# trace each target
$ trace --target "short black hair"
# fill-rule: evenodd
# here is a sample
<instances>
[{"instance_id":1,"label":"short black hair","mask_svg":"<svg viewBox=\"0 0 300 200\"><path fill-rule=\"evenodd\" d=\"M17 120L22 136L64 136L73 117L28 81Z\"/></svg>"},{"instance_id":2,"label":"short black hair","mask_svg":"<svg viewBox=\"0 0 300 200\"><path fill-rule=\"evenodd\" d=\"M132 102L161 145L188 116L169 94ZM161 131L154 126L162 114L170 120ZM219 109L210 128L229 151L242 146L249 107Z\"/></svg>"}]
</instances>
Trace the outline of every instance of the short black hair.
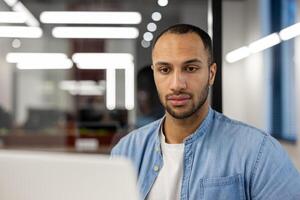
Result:
<instances>
[{"instance_id":1,"label":"short black hair","mask_svg":"<svg viewBox=\"0 0 300 200\"><path fill-rule=\"evenodd\" d=\"M198 35L202 41L204 45L204 47L207 51L208 55L208 64L210 65L214 62L213 53L212 42L211 38L208 34L207 32L196 26L188 24L175 24L162 31L155 39L152 46L152 52L156 44L160 37L168 33L179 34L181 34L194 33Z\"/></svg>"}]
</instances>

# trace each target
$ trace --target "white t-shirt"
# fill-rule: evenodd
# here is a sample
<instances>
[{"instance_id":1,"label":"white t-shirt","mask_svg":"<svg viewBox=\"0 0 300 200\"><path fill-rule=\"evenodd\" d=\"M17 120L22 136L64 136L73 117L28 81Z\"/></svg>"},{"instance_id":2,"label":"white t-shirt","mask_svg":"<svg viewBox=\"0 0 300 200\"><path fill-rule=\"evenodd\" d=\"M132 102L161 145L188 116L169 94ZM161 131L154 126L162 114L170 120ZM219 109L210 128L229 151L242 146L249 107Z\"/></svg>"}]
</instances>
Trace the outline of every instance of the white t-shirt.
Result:
<instances>
[{"instance_id":1,"label":"white t-shirt","mask_svg":"<svg viewBox=\"0 0 300 200\"><path fill-rule=\"evenodd\" d=\"M169 144L165 142L165 137L162 130L161 131L160 136L162 153L163 157L163 166L160 170L155 182L151 189L149 194L147 200L180 200L181 184L182 177L183 173L183 163L184 145L183 143L179 144Z\"/></svg>"}]
</instances>

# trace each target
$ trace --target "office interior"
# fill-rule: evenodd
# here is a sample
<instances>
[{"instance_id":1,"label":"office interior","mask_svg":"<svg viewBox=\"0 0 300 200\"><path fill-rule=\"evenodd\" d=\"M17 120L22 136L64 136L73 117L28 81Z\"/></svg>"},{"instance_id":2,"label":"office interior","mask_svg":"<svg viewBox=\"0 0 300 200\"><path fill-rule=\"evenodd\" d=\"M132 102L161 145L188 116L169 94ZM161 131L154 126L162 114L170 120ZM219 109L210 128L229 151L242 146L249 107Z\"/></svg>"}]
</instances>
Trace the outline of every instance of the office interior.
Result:
<instances>
[{"instance_id":1,"label":"office interior","mask_svg":"<svg viewBox=\"0 0 300 200\"><path fill-rule=\"evenodd\" d=\"M173 24L182 23L194 24L214 35L214 45L220 53L216 53L220 75L210 97L212 102L212 107L230 117L247 123L271 134L281 142L288 152L296 167L300 170L300 36L300 0L226 0L220 1L208 0L68 0L0 0L0 148L5 149L13 149L93 154L108 154L113 146L130 131L162 117L164 112L157 95L151 68L151 46L155 37L165 28ZM214 29L217 25L220 29Z\"/></svg>"}]
</instances>

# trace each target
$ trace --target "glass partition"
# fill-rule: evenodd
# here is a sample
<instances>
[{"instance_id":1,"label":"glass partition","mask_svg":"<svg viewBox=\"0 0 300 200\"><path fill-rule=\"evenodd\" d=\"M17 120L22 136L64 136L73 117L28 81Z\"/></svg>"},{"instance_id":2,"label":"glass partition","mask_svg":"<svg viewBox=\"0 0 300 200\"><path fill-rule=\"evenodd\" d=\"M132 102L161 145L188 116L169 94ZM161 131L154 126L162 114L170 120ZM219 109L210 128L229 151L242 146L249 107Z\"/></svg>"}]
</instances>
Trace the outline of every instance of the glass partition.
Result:
<instances>
[{"instance_id":1,"label":"glass partition","mask_svg":"<svg viewBox=\"0 0 300 200\"><path fill-rule=\"evenodd\" d=\"M0 145L5 148L40 149L54 151L62 151L100 153L109 153L112 146L132 129L162 117L164 113L158 99L151 69L151 47L153 39L162 29L176 23L188 23L198 25L207 31L207 1L203 0L172 1L104 0L99 1L93 0L78 1L68 0L54 0L50 1L30 0L22 1L0 0L0 7Z\"/></svg>"}]
</instances>

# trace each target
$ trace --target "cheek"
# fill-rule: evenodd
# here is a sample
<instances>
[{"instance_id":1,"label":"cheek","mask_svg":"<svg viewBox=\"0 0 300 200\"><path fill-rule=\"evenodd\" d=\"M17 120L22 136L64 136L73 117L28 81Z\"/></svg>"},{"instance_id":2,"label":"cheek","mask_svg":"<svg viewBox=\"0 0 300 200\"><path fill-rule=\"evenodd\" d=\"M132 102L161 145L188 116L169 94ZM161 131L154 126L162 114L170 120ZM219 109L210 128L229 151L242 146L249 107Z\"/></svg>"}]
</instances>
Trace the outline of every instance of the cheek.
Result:
<instances>
[{"instance_id":1,"label":"cheek","mask_svg":"<svg viewBox=\"0 0 300 200\"><path fill-rule=\"evenodd\" d=\"M166 92L166 88L165 90L164 85L159 84L158 86L157 84L157 90L159 94L159 95L164 96Z\"/></svg>"},{"instance_id":2,"label":"cheek","mask_svg":"<svg viewBox=\"0 0 300 200\"><path fill-rule=\"evenodd\" d=\"M169 84L168 83L166 78L163 78L158 76L154 76L154 79L156 87L159 93L162 94L166 91Z\"/></svg>"},{"instance_id":3,"label":"cheek","mask_svg":"<svg viewBox=\"0 0 300 200\"><path fill-rule=\"evenodd\" d=\"M204 89L206 88L209 82L209 81L208 77L204 77L201 79L190 79L189 86L188 84L189 89L193 91L198 93L199 91L199 93Z\"/></svg>"}]
</instances>

